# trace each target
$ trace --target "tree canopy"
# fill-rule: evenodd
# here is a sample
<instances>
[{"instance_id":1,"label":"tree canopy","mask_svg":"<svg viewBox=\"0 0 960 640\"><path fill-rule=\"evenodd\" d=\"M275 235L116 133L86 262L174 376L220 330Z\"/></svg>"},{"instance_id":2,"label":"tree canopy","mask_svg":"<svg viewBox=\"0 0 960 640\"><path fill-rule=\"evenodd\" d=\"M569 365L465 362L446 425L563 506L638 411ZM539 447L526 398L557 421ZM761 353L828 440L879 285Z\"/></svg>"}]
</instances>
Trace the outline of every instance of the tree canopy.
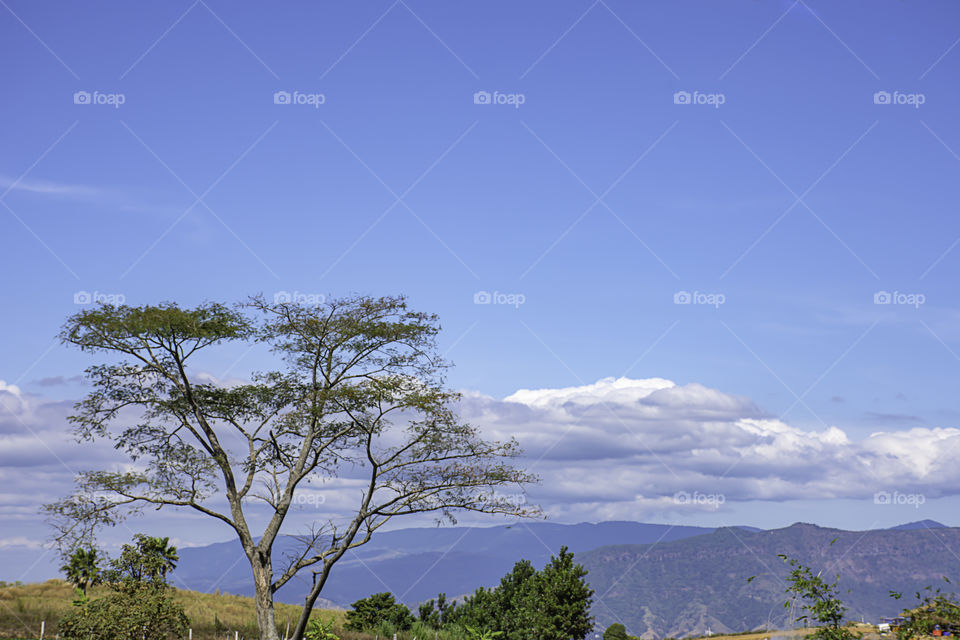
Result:
<instances>
[{"instance_id":1,"label":"tree canopy","mask_svg":"<svg viewBox=\"0 0 960 640\"><path fill-rule=\"evenodd\" d=\"M459 395L445 387L444 374L449 365L436 351L439 324L435 315L411 310L403 297L354 296L311 305L272 301L259 296L234 306L213 302L189 308L173 303L138 306L102 304L70 316L60 333L62 341L103 359L86 370L93 389L77 406L71 421L80 440L108 439L133 462L123 470L92 470L79 475L76 493L46 507L64 552L92 544L99 527L113 525L146 508L184 508L222 522L236 534L250 563L254 581L261 639L277 639L272 595L302 570L313 572L313 585L293 637L302 638L311 609L335 563L349 550L369 540L392 517L428 512L452 521L458 511L529 516L540 514L536 507L522 506L495 490L507 484L517 490L537 478L510 463L521 452L515 441L487 441L474 426L461 422L454 409ZM309 483L328 488L346 473L362 482L349 513L325 513L309 532L299 532L303 547L280 567L273 567L272 549L297 495ZM214 380L203 370L208 352L249 350L257 347L269 348L281 366L250 374L248 382L226 385ZM266 523L260 532L250 527L252 513L264 519Z\"/></svg>"}]
</instances>

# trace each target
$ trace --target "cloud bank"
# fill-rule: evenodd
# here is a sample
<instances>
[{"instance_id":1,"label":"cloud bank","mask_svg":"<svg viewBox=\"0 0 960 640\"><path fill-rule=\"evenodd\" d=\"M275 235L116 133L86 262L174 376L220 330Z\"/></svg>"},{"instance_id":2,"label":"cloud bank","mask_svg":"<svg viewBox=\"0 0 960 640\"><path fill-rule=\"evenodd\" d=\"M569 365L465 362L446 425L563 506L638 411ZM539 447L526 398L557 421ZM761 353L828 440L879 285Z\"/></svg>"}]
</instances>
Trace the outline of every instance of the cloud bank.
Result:
<instances>
[{"instance_id":1,"label":"cloud bank","mask_svg":"<svg viewBox=\"0 0 960 640\"><path fill-rule=\"evenodd\" d=\"M780 503L796 500L862 500L871 506L877 493L923 494L924 500L960 494L960 470L951 461L960 456L960 428L918 427L901 430L881 429L855 441L839 426L807 431L774 418L748 398L693 383L680 385L665 379L606 378L587 385L555 389L521 389L501 400L472 391L463 394L460 415L493 439L517 438L525 455L515 463L539 475L543 483L528 488L529 500L542 506L549 517L558 521L591 521L613 519L656 521L697 520L697 510L729 509L738 503ZM4 543L48 537L38 507L72 492L74 474L82 470L114 467L127 461L107 443L77 445L67 422L73 402L53 401L0 381L0 483L0 518L5 522ZM345 476L329 484L309 486L305 496L312 499L298 506L300 523L351 511L360 483Z\"/></svg>"}]
</instances>

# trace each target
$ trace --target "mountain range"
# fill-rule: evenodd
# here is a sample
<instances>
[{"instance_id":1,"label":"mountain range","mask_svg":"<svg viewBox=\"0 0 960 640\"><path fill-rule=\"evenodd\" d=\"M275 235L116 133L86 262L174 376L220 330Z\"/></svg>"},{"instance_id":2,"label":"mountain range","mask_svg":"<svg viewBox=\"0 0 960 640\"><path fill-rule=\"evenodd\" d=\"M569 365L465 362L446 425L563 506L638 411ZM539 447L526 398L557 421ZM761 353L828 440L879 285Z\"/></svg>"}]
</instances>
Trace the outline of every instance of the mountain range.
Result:
<instances>
[{"instance_id":1,"label":"mountain range","mask_svg":"<svg viewBox=\"0 0 960 640\"><path fill-rule=\"evenodd\" d=\"M535 522L493 527L449 527L404 529L380 533L371 542L347 554L333 569L318 606L344 607L375 592L389 591L411 607L442 592L453 598L471 593L479 586L493 586L522 557L541 567L566 544L588 571L587 579L595 591L593 610L599 629L621 621L631 634L650 639L792 626L797 610L784 608L787 567L777 554L786 554L830 576L837 574L849 618L873 620L900 612L900 603L889 598L889 589L910 593L960 572L960 531L929 520L881 530L847 531L800 523L774 530L739 527L714 528L621 522L584 523L573 525ZM172 581L178 586L208 592L216 590L244 595L253 595L249 567L237 541L183 549ZM301 603L310 583L308 572L278 591L277 601ZM277 567L298 543L291 537L281 537L273 550Z\"/></svg>"}]
</instances>

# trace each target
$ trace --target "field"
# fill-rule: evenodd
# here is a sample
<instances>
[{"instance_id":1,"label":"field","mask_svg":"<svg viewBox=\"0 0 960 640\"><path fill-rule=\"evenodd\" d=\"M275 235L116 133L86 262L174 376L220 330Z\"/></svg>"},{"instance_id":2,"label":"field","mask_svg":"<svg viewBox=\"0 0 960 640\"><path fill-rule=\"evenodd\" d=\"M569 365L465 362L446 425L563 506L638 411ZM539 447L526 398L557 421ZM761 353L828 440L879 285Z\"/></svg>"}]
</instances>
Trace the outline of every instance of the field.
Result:
<instances>
[{"instance_id":1,"label":"field","mask_svg":"<svg viewBox=\"0 0 960 640\"><path fill-rule=\"evenodd\" d=\"M45 638L55 638L57 633L56 621L71 609L74 596L73 587L61 580L55 579L42 583L0 586L0 640L21 639L35 639L40 637L41 622L46 621ZM194 640L232 640L238 631L240 638L256 638L255 610L252 598L229 594L209 594L185 590L174 590L176 599L182 603L191 623ZM798 640L812 629L783 630L707 636L701 640ZM345 612L341 610L313 610L312 617L325 621L334 620L333 631L343 640L374 640L374 636L344 630ZM282 635L288 621L291 627L295 624L301 610L299 606L277 603L276 616ZM857 625L856 631L862 632L865 640L878 640L875 628L869 625ZM105 586L91 589L90 597L96 597L106 592ZM407 633L398 634L399 640L412 640ZM441 640L449 640L447 633L440 633Z\"/></svg>"},{"instance_id":2,"label":"field","mask_svg":"<svg viewBox=\"0 0 960 640\"><path fill-rule=\"evenodd\" d=\"M64 581L55 579L42 583L0 587L0 638L39 638L41 622L46 621L45 638L56 638L56 621L71 609L74 596L74 589ZM226 594L208 594L176 589L175 598L183 604L192 626L194 640L233 639L237 630L241 638L257 638L253 600L248 597ZM282 632L289 620L291 628L296 622L302 607L277 603L277 620ZM337 610L314 610L312 616L335 621L335 629L339 630L344 621L344 612ZM91 589L90 596L95 598L107 590L103 587ZM218 620L221 633L215 635ZM343 634L344 639L352 634Z\"/></svg>"}]
</instances>

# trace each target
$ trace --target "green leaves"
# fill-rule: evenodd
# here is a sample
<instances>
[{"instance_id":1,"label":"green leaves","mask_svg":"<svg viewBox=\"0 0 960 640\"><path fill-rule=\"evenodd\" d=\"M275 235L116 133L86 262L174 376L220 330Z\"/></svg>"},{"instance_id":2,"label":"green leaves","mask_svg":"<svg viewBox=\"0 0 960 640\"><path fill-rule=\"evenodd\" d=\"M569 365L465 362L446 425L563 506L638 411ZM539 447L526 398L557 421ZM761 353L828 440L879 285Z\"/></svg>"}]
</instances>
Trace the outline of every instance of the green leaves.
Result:
<instances>
[{"instance_id":1,"label":"green leaves","mask_svg":"<svg viewBox=\"0 0 960 640\"><path fill-rule=\"evenodd\" d=\"M111 568L103 572L103 579L113 592L104 597L89 601L84 595L76 601L77 608L59 622L60 633L64 640L126 640L139 637L158 639L182 637L189 624L181 605L177 604L169 597L165 576L178 560L176 549L170 546L168 538L157 538L136 534L136 545L124 545L120 557L112 562ZM92 549L82 555L74 554L78 564L88 568L96 553Z\"/></svg>"},{"instance_id":2,"label":"green leaves","mask_svg":"<svg viewBox=\"0 0 960 640\"><path fill-rule=\"evenodd\" d=\"M59 568L65 573L68 582L74 585L85 596L88 588L99 583L101 579L98 563L98 551L92 547L88 549L79 548L70 555L68 562Z\"/></svg>"},{"instance_id":3,"label":"green leaves","mask_svg":"<svg viewBox=\"0 0 960 640\"><path fill-rule=\"evenodd\" d=\"M795 559L782 554L777 555L792 567L786 592L800 598L803 602L802 607L807 613L798 617L798 621L809 620L819 626L816 631L806 637L817 640L859 640L863 635L852 632L843 625L844 614L846 610L838 596L838 575L833 582L827 582L822 579L820 573L814 574L812 570ZM788 609L793 603L789 600L783 605Z\"/></svg>"},{"instance_id":4,"label":"green leaves","mask_svg":"<svg viewBox=\"0 0 960 640\"><path fill-rule=\"evenodd\" d=\"M573 555L563 546L559 555L551 557L550 562L540 571L535 570L529 561L523 560L517 562L511 572L502 578L499 586L492 590L479 589L460 607L456 609L453 621L467 627L473 627L491 632L503 632L505 640L556 640L583 639L592 628L593 620L589 613L593 592L585 581L586 571L582 566L573 562Z\"/></svg>"},{"instance_id":5,"label":"green leaves","mask_svg":"<svg viewBox=\"0 0 960 640\"><path fill-rule=\"evenodd\" d=\"M359 600L351 604L352 610L346 612L347 623L346 628L357 631L372 630L378 627L384 622L388 623L398 630L408 630L412 625L414 619L408 608L404 604L395 602L393 594L384 591Z\"/></svg>"},{"instance_id":6,"label":"green leaves","mask_svg":"<svg viewBox=\"0 0 960 640\"><path fill-rule=\"evenodd\" d=\"M915 595L917 602L914 607L905 609L901 615L905 618L905 622L897 628L897 634L898 640L910 640L924 636L929 636L935 627L939 626L943 630L949 630L955 633L960 631L960 604L955 593L943 593L939 586L935 590L931 584L924 588L924 596L919 591ZM890 596L898 600L903 596L900 592L891 591ZM950 584L950 580L943 576L944 582Z\"/></svg>"},{"instance_id":7,"label":"green leaves","mask_svg":"<svg viewBox=\"0 0 960 640\"><path fill-rule=\"evenodd\" d=\"M46 507L62 550L90 544L98 527L113 525L147 507L184 507L221 521L234 529L247 555L256 583L261 634L269 634L273 593L304 569L320 566L310 603L317 597L332 566L347 550L364 543L393 516L430 512L452 520L458 510L526 516L539 516L539 509L496 493L505 484L517 491L537 477L509 464L520 453L516 441L486 441L475 427L461 422L454 409L460 396L444 386L444 374L449 365L437 352L436 339L440 329L437 316L411 310L402 296L354 296L312 305L268 300L259 296L233 306L212 302L190 308L171 303L139 306L101 305L70 316L59 334L63 342L104 357L86 370L93 390L78 404L71 420L80 441L108 439L134 462L122 473L93 470L79 476L76 494ZM306 539L302 554L292 554L286 567L276 572L269 562L273 545L304 483L324 483L345 470L365 477L352 514L321 522L318 529L337 533ZM279 356L273 369L247 374L247 380L226 385L205 372L259 347ZM254 518L245 510L253 498L267 510ZM305 631L309 605L298 623L298 635ZM265 522L262 534L250 530L249 522ZM224 496L222 512L215 509L214 495Z\"/></svg>"}]
</instances>

